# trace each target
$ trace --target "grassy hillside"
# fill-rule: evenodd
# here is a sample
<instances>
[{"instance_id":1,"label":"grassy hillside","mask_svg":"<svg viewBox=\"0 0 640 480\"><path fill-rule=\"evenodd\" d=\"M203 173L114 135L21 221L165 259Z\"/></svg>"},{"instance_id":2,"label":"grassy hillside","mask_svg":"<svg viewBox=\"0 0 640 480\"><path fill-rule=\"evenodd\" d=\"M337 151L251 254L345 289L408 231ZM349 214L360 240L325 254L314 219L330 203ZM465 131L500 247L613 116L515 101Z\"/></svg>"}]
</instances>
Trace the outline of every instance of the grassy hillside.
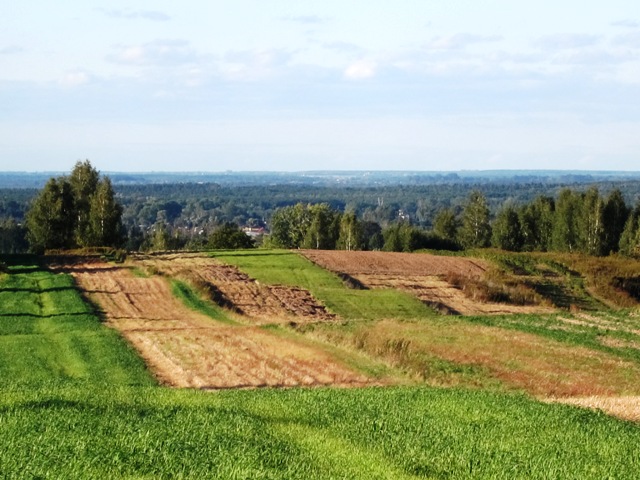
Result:
<instances>
[{"instance_id":1,"label":"grassy hillside","mask_svg":"<svg viewBox=\"0 0 640 480\"><path fill-rule=\"evenodd\" d=\"M69 275L49 273L25 259L11 262L8 274L0 278L0 473L4 478L293 478L317 479L334 478L634 478L640 469L640 425L579 408L541 403L524 395L457 388L403 387L348 389L270 389L223 391L174 390L155 385L141 362L113 331L103 326L77 292ZM483 349L490 345L490 335L484 343L464 329L477 324L449 317L438 332L420 330L437 327L442 318L424 314L420 320L355 321L331 327L352 332L378 325L392 325L391 333L429 345L461 337ZM307 262L300 264L294 254L257 257L239 254L235 257L257 261L256 271L277 282L307 286L318 282L325 295L346 290L338 280ZM340 297L337 304L347 318L395 311L390 306L365 306L376 297L357 297L352 304ZM208 305L179 283L174 292L200 311L207 311ZM402 346L401 342L382 343L388 347ZM218 310L208 312L216 318Z\"/></svg>"},{"instance_id":2,"label":"grassy hillside","mask_svg":"<svg viewBox=\"0 0 640 480\"><path fill-rule=\"evenodd\" d=\"M252 250L232 252L223 251L211 253L220 260L236 266L253 278L267 284L278 284L303 287L308 290L332 312L337 314L344 319L417 318L436 315L434 311L423 304L416 298L406 293L396 290L356 290L347 287L339 277L315 265L308 260L295 253L287 251Z\"/></svg>"},{"instance_id":3,"label":"grassy hillside","mask_svg":"<svg viewBox=\"0 0 640 480\"><path fill-rule=\"evenodd\" d=\"M103 326L91 307L82 298L74 287L72 278L66 275L55 275L33 264L33 259L15 259L8 269L9 274L0 279L0 386L60 384L83 382L88 384L127 385L152 385L154 381L139 358L119 337L117 333Z\"/></svg>"},{"instance_id":4,"label":"grassy hillside","mask_svg":"<svg viewBox=\"0 0 640 480\"><path fill-rule=\"evenodd\" d=\"M640 442L640 427L598 414L564 406L540 404L521 396L509 396L477 392L415 388L396 388L230 391L214 393L131 387L93 391L74 389L11 392L0 397L0 462L4 476L39 478L307 478L528 478L633 478L640 468L637 446Z\"/></svg>"}]
</instances>

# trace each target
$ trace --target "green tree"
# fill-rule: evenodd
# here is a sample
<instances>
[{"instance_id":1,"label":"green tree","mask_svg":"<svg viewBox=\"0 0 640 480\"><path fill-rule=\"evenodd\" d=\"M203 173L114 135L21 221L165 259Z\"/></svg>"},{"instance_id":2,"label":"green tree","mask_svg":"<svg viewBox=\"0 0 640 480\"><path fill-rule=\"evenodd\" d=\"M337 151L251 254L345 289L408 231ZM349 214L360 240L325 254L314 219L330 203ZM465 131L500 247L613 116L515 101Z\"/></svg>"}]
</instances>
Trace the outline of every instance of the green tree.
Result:
<instances>
[{"instance_id":1,"label":"green tree","mask_svg":"<svg viewBox=\"0 0 640 480\"><path fill-rule=\"evenodd\" d=\"M28 247L29 245L26 238L26 229L11 218L0 221L0 254L9 254L24 253L28 251Z\"/></svg>"},{"instance_id":2,"label":"green tree","mask_svg":"<svg viewBox=\"0 0 640 480\"><path fill-rule=\"evenodd\" d=\"M455 214L452 209L448 208L439 211L434 220L434 226L433 231L439 238L455 241L458 235L459 222Z\"/></svg>"},{"instance_id":3,"label":"green tree","mask_svg":"<svg viewBox=\"0 0 640 480\"><path fill-rule=\"evenodd\" d=\"M363 234L361 225L353 211L350 211L343 214L340 221L340 231L337 246L338 249L349 250L358 250L362 249L362 238Z\"/></svg>"},{"instance_id":4,"label":"green tree","mask_svg":"<svg viewBox=\"0 0 640 480\"><path fill-rule=\"evenodd\" d=\"M488 246L491 238L491 227L489 221L489 209L487 205L486 199L482 193L478 191L473 191L470 195L462 215L462 225L459 231L459 238L460 242L464 248L480 248Z\"/></svg>"},{"instance_id":5,"label":"green tree","mask_svg":"<svg viewBox=\"0 0 640 480\"><path fill-rule=\"evenodd\" d=\"M97 189L99 180L99 173L91 164L88 159L83 162L78 161L75 165L69 177L69 183L73 193L75 212L76 217L74 222L75 238L76 243L81 246L93 246L92 237L91 204L91 200Z\"/></svg>"},{"instance_id":6,"label":"green tree","mask_svg":"<svg viewBox=\"0 0 640 480\"><path fill-rule=\"evenodd\" d=\"M324 203L307 206L307 208L311 217L311 221L305 235L301 246L305 248L330 250L335 248L337 239L335 230L336 212L332 210L328 204Z\"/></svg>"},{"instance_id":7,"label":"green tree","mask_svg":"<svg viewBox=\"0 0 640 480\"><path fill-rule=\"evenodd\" d=\"M312 216L308 205L299 202L298 204L277 209L272 216L270 229L271 231L271 243L275 246L282 248L300 248L303 244L306 235L312 221Z\"/></svg>"},{"instance_id":8,"label":"green tree","mask_svg":"<svg viewBox=\"0 0 640 480\"><path fill-rule=\"evenodd\" d=\"M492 227L492 245L503 250L516 251L521 251L523 244L522 230L518 213L515 207L511 205L505 205L497 215Z\"/></svg>"},{"instance_id":9,"label":"green tree","mask_svg":"<svg viewBox=\"0 0 640 480\"><path fill-rule=\"evenodd\" d=\"M110 179L108 177L99 181L95 191L90 198L89 227L89 234L85 240L91 246L120 246L123 241L123 227L121 222L122 212L122 207L116 202L114 193Z\"/></svg>"},{"instance_id":10,"label":"green tree","mask_svg":"<svg viewBox=\"0 0 640 480\"><path fill-rule=\"evenodd\" d=\"M26 222L28 231L27 236L31 250L39 253L49 249L56 249L71 248L74 244L74 202L70 184L63 178L51 178L42 190L34 200L26 216Z\"/></svg>"},{"instance_id":11,"label":"green tree","mask_svg":"<svg viewBox=\"0 0 640 480\"><path fill-rule=\"evenodd\" d=\"M546 251L550 248L554 221L554 217L555 203L552 197L538 196L532 203L522 206L518 213L521 226L522 238L523 243L522 248L523 251Z\"/></svg>"},{"instance_id":12,"label":"green tree","mask_svg":"<svg viewBox=\"0 0 640 480\"><path fill-rule=\"evenodd\" d=\"M629 218L630 210L627 206L621 191L616 188L610 192L605 202L603 215L605 236L604 247L604 253L618 252L620 240L628 218Z\"/></svg>"},{"instance_id":13,"label":"green tree","mask_svg":"<svg viewBox=\"0 0 640 480\"><path fill-rule=\"evenodd\" d=\"M227 222L222 225L213 231L208 240L208 247L212 249L246 249L254 247L254 242L249 236L240 229L238 225L230 222Z\"/></svg>"},{"instance_id":14,"label":"green tree","mask_svg":"<svg viewBox=\"0 0 640 480\"><path fill-rule=\"evenodd\" d=\"M599 256L604 254L605 240L604 203L598 191L597 187L591 187L583 194L581 205L578 228L581 250L585 253Z\"/></svg>"},{"instance_id":15,"label":"green tree","mask_svg":"<svg viewBox=\"0 0 640 480\"><path fill-rule=\"evenodd\" d=\"M640 254L640 201L629 215L622 233L619 244L619 249L620 253L629 256Z\"/></svg>"},{"instance_id":16,"label":"green tree","mask_svg":"<svg viewBox=\"0 0 640 480\"><path fill-rule=\"evenodd\" d=\"M578 220L581 210L581 198L570 189L564 188L560 193L556 202L552 235L552 249L556 251L565 251L572 252L577 251L580 241Z\"/></svg>"}]
</instances>

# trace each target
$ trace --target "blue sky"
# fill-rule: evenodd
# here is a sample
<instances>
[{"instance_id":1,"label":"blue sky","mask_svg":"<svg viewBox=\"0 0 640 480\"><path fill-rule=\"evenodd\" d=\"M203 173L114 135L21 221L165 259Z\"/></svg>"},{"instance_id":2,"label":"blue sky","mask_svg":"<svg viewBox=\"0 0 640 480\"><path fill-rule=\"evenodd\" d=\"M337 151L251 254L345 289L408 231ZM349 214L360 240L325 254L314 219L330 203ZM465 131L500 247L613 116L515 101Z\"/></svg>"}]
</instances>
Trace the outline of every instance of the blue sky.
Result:
<instances>
[{"instance_id":1,"label":"blue sky","mask_svg":"<svg viewBox=\"0 0 640 480\"><path fill-rule=\"evenodd\" d=\"M232 1L26 1L2 3L0 11L0 170L37 171L69 170L76 160L88 158L102 171L347 170L436 170L543 169L640 170L640 2L627 0L514 2L506 0L464 1L397 0L305 1L236 0Z\"/></svg>"}]
</instances>

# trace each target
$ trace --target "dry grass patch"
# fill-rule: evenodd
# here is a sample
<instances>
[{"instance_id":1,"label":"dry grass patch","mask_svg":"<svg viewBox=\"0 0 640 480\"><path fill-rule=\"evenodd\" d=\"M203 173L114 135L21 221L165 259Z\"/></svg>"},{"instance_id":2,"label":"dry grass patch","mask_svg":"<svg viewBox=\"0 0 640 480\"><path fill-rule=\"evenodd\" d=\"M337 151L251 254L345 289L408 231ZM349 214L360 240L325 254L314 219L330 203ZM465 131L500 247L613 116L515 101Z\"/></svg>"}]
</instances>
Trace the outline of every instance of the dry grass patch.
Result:
<instances>
[{"instance_id":1,"label":"dry grass patch","mask_svg":"<svg viewBox=\"0 0 640 480\"><path fill-rule=\"evenodd\" d=\"M346 366L321 349L286 338L254 326L231 326L221 323L188 308L173 295L167 279L153 276L146 278L134 277L130 268L111 265L94 259L83 262L72 258L67 265L58 260L57 268L68 272L74 276L77 284L93 303L99 306L108 325L118 330L136 349L162 383L173 386L211 389L257 387L310 386L324 385L357 386L375 384L368 377Z\"/></svg>"},{"instance_id":2,"label":"dry grass patch","mask_svg":"<svg viewBox=\"0 0 640 480\"><path fill-rule=\"evenodd\" d=\"M553 398L548 400L551 402L563 403L587 408L601 410L606 413L629 421L640 422L640 396L622 396L618 397L596 396L591 396L587 397Z\"/></svg>"}]
</instances>

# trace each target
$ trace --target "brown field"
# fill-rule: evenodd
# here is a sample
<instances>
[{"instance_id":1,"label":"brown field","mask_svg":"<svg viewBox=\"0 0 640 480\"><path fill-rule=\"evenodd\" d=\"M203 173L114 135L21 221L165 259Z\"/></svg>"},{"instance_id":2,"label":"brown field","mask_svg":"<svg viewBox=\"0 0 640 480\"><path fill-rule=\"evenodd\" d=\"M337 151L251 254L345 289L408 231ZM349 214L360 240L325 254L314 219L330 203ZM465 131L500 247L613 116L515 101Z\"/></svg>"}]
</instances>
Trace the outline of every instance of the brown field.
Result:
<instances>
[{"instance_id":1,"label":"brown field","mask_svg":"<svg viewBox=\"0 0 640 480\"><path fill-rule=\"evenodd\" d=\"M255 323L273 323L294 321L298 323L306 321L318 321L335 319L335 315L330 313L306 290L289 286L273 285L262 285L233 266L224 264L205 254L187 254L146 255L133 256L133 264L142 266L148 271L182 279L203 290L209 291L215 302L248 317Z\"/></svg>"},{"instance_id":2,"label":"brown field","mask_svg":"<svg viewBox=\"0 0 640 480\"><path fill-rule=\"evenodd\" d=\"M478 259L406 253L357 251L329 251L307 250L302 253L309 259L320 266L336 273L348 275L367 288L393 288L406 291L416 296L425 303L444 313L468 315L477 315L523 313L540 313L553 311L549 308L537 305L516 305L484 301L471 297L445 279L455 277L477 280L483 278L489 267L487 263Z\"/></svg>"},{"instance_id":3,"label":"brown field","mask_svg":"<svg viewBox=\"0 0 640 480\"><path fill-rule=\"evenodd\" d=\"M267 331L255 326L222 324L189 309L174 297L166 279L159 277L140 278L134 276L129 268L111 265L95 259L56 258L50 268L70 273L86 296L101 309L107 325L118 330L138 351L160 381L170 386L215 389L271 386L276 387L330 385L345 386L359 386L373 383L370 379L342 364L320 349Z\"/></svg>"}]
</instances>

